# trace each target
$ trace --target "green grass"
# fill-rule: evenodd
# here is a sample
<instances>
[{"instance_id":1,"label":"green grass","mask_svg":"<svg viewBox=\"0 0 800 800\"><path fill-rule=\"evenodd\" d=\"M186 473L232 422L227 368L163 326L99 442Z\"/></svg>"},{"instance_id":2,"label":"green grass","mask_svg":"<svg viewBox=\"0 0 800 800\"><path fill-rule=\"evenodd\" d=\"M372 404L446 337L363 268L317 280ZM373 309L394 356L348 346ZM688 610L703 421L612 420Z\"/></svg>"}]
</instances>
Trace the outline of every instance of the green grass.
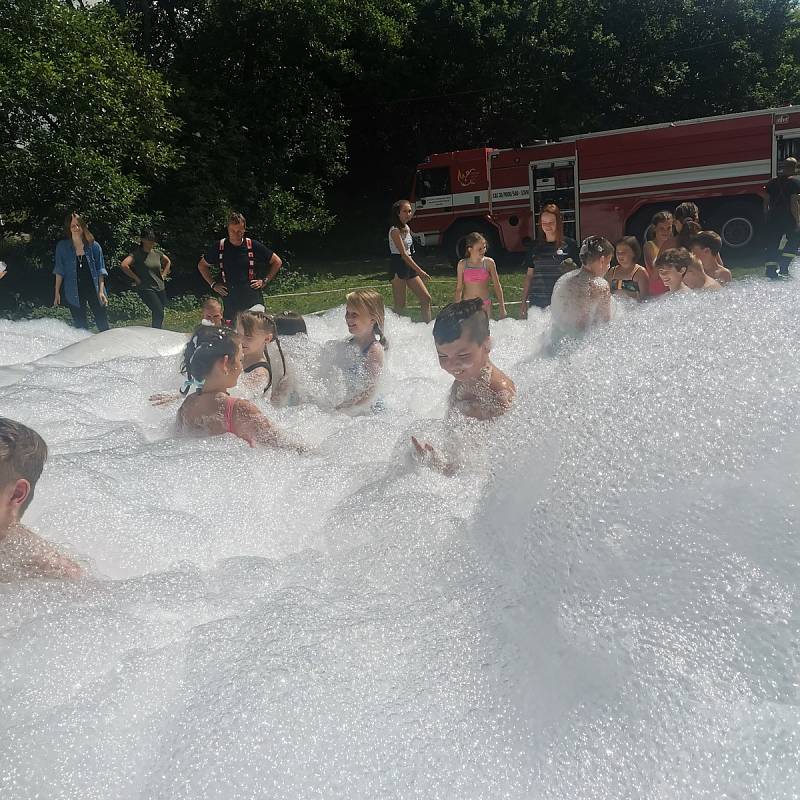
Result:
<instances>
[{"instance_id":1,"label":"green grass","mask_svg":"<svg viewBox=\"0 0 800 800\"><path fill-rule=\"evenodd\" d=\"M280 292L265 295L266 307L273 312L291 310L304 315L322 311L342 305L347 292L356 288L373 288L382 294L388 309L392 303L392 293L383 261L379 259L365 259L358 261L339 262L334 265L327 263L320 268L337 270L337 275L315 271L315 265L302 265L302 269L311 276L307 284L284 297ZM435 310L452 301L455 288L455 270L442 259L429 256L419 259L419 264L431 274L432 279L428 286ZM522 271L504 271L501 266L500 275L509 312L513 316L517 316L524 278ZM189 333L201 318L199 309L191 312L166 310L164 329ZM415 320L420 320L419 304L412 292L408 291L406 315ZM762 268L737 267L733 270L735 279L762 275ZM120 323L123 325L150 325L149 317Z\"/></svg>"}]
</instances>

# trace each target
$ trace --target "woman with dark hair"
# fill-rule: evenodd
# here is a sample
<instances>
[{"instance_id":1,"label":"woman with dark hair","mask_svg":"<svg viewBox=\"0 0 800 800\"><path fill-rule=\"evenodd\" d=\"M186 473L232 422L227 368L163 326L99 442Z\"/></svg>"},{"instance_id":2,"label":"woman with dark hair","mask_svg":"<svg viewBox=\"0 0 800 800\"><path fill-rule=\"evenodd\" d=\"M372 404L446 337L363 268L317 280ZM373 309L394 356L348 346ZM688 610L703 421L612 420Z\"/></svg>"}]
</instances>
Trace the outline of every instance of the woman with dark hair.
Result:
<instances>
[{"instance_id":1,"label":"woman with dark hair","mask_svg":"<svg viewBox=\"0 0 800 800\"><path fill-rule=\"evenodd\" d=\"M61 304L63 288L65 302L70 310L75 327L88 329L87 304L91 308L97 328L102 332L109 329L106 307L108 303L105 287L105 279L108 274L105 267L102 249L96 241L81 216L74 212L66 216L64 236L57 244L55 254L55 264L53 272L55 276L54 307Z\"/></svg>"},{"instance_id":2,"label":"woman with dark hair","mask_svg":"<svg viewBox=\"0 0 800 800\"><path fill-rule=\"evenodd\" d=\"M529 304L544 308L550 305L553 289L558 279L567 271L578 268L579 249L576 241L564 235L564 226L561 211L556 204L551 203L544 206L540 212L537 238L529 250L523 262L527 270L523 288L523 297L520 309L520 319L527 319Z\"/></svg>"},{"instance_id":3,"label":"woman with dark hair","mask_svg":"<svg viewBox=\"0 0 800 800\"><path fill-rule=\"evenodd\" d=\"M152 230L146 229L140 233L140 246L122 260L120 265L124 273L133 280L137 292L152 313L152 327L160 329L163 325L164 313L167 302L164 282L171 268L171 261L163 252L155 249L156 237Z\"/></svg>"}]
</instances>

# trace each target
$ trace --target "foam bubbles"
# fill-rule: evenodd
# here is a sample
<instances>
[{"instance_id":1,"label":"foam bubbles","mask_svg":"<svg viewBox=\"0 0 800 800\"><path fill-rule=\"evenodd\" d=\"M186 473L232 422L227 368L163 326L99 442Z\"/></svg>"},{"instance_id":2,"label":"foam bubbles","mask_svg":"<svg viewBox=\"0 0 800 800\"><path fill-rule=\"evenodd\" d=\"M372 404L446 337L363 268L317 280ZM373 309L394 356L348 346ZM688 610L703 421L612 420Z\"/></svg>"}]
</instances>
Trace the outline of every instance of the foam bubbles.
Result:
<instances>
[{"instance_id":1,"label":"foam bubbles","mask_svg":"<svg viewBox=\"0 0 800 800\"><path fill-rule=\"evenodd\" d=\"M517 408L482 436L464 428L465 469L451 479L419 468L406 456L412 431L444 436L440 422L449 380L438 368L428 328L389 315L385 412L359 417L328 414L315 405L267 411L279 424L316 448L310 457L248 447L232 438L177 440L169 432L175 409L150 408L148 394L177 385L177 350L156 350L157 334L141 333L139 356L120 341L89 339L53 322L4 324L0 374L0 413L33 425L49 440L51 457L26 521L92 563L98 578L80 585L34 582L1 587L2 797L238 798L263 797L651 798L792 797L797 785L798 707L798 375L795 352L798 288L752 281L715 294L673 297L620 313L613 323L542 356L547 313L493 324L493 358L518 384ZM286 341L311 393L324 396L336 382L314 363L326 340L345 336L341 309L309 320L310 342ZM83 348L100 340L106 360L42 356L77 341Z\"/></svg>"}]
</instances>

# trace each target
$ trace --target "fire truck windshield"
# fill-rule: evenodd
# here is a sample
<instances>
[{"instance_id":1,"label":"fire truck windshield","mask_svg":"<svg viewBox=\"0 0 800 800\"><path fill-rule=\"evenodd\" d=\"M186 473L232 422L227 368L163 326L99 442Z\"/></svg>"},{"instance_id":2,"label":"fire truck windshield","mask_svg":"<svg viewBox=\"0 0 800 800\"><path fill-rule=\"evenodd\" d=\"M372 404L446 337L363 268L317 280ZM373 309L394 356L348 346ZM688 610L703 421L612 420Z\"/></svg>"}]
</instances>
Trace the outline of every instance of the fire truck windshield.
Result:
<instances>
[{"instance_id":1,"label":"fire truck windshield","mask_svg":"<svg viewBox=\"0 0 800 800\"><path fill-rule=\"evenodd\" d=\"M451 194L449 167L435 167L431 168L419 169L416 174L414 193L416 199L445 195Z\"/></svg>"}]
</instances>

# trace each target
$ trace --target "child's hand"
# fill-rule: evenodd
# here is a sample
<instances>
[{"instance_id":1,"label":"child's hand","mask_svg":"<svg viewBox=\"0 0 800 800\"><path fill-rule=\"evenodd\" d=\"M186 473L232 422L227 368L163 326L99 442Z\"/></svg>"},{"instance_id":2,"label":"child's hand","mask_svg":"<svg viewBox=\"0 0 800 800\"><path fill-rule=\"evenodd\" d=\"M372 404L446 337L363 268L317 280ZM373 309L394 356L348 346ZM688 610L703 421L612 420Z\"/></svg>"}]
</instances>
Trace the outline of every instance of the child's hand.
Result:
<instances>
[{"instance_id":1,"label":"child's hand","mask_svg":"<svg viewBox=\"0 0 800 800\"><path fill-rule=\"evenodd\" d=\"M419 276L423 281L424 282L430 281L431 280L431 276L426 272L424 270L420 270L419 275Z\"/></svg>"},{"instance_id":2,"label":"child's hand","mask_svg":"<svg viewBox=\"0 0 800 800\"><path fill-rule=\"evenodd\" d=\"M98 293L98 297L99 301L102 306L108 306L108 298L106 294L104 289L100 289Z\"/></svg>"},{"instance_id":3,"label":"child's hand","mask_svg":"<svg viewBox=\"0 0 800 800\"><path fill-rule=\"evenodd\" d=\"M446 459L437 452L429 442L421 442L412 435L411 440L415 448L417 458L423 463L434 469L447 475L452 474L452 470Z\"/></svg>"}]
</instances>

